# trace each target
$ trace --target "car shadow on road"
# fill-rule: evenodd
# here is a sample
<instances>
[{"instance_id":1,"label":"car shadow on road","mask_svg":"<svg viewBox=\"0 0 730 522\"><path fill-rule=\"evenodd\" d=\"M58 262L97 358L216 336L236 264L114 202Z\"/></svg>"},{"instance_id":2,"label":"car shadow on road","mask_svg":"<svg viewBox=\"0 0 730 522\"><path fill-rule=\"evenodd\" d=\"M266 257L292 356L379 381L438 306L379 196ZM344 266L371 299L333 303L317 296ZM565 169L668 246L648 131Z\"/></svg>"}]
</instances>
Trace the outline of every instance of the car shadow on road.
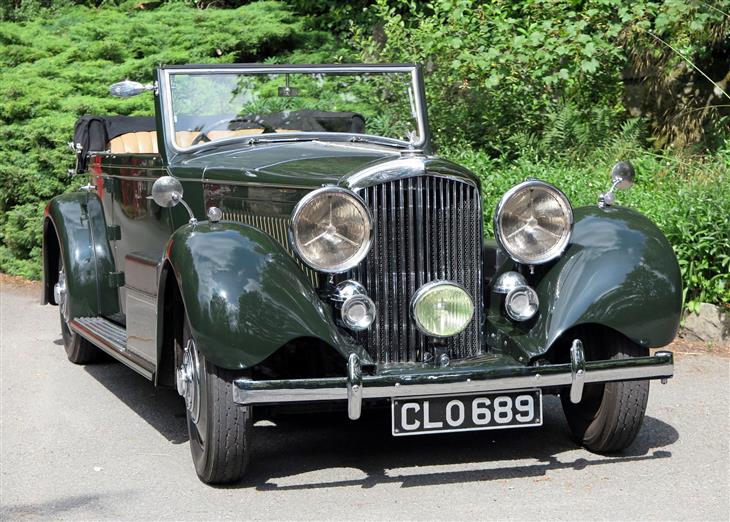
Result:
<instances>
[{"instance_id":1,"label":"car shadow on road","mask_svg":"<svg viewBox=\"0 0 730 522\"><path fill-rule=\"evenodd\" d=\"M391 437L389 411L367 412L359 422L350 422L345 415L311 415L304 418L280 421L278 426L255 427L254 431L251 464L243 482L229 487L255 487L259 490L300 490L352 486L367 488L382 484L399 484L403 487L411 487L526 477L544 478L550 470L571 469L580 470L634 461L670 458L672 453L664 448L678 441L679 434L673 427L658 419L648 416L635 443L620 455L608 456L592 454L579 448L571 440L558 397L544 397L544 425L538 428L501 430L411 437ZM331 481L307 480L318 476L316 471L345 467L353 478ZM560 459L561 454L575 451L581 455L576 458L572 452ZM442 466L468 469L433 469Z\"/></svg>"},{"instance_id":2,"label":"car shadow on road","mask_svg":"<svg viewBox=\"0 0 730 522\"><path fill-rule=\"evenodd\" d=\"M596 455L580 449L571 440L558 397L546 396L544 400L544 424L540 427L405 437L391 437L390 409L365 410L360 421L349 421L345 412L278 415L273 422L259 422L253 428L250 466L243 482L221 487L230 488L256 488L262 491L356 486L367 488L380 484L397 483L404 487L412 487L465 482L498 480L523 477L544 478L549 471L564 469L593 469L627 462L668 458L672 455L668 448L680 438L674 427L648 415L637 438L631 447L619 455ZM175 390L157 387L119 362L85 366L86 371L174 445L188 441L184 405ZM320 471L342 469L335 475L348 477L341 480L317 480ZM463 469L432 469L439 466L455 467Z\"/></svg>"},{"instance_id":3,"label":"car shadow on road","mask_svg":"<svg viewBox=\"0 0 730 522\"><path fill-rule=\"evenodd\" d=\"M175 390L168 388L158 388L151 382L124 365L109 357L104 363L86 365L84 370L162 435L173 444L180 444L188 441L188 437L184 403Z\"/></svg>"}]
</instances>

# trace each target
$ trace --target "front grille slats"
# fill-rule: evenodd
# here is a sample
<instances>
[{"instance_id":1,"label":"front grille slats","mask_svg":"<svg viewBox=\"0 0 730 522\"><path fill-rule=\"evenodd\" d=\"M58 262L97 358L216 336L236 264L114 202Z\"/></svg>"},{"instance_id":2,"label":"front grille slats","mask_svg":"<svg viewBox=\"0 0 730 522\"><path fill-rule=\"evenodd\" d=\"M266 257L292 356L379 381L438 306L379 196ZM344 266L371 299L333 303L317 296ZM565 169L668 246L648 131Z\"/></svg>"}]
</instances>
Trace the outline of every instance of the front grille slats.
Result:
<instances>
[{"instance_id":1,"label":"front grille slats","mask_svg":"<svg viewBox=\"0 0 730 522\"><path fill-rule=\"evenodd\" d=\"M362 283L376 304L378 316L370 330L358 334L358 339L376 360L383 363L420 362L433 342L420 333L410 315L411 298L423 284L436 280L454 281L465 287L475 303L475 317L463 333L442 341L453 359L481 354L481 328L479 319L482 306L480 279L481 247L481 201L476 186L466 181L438 176L416 176L392 181L358 190L374 218L373 246L365 260L348 275Z\"/></svg>"}]
</instances>

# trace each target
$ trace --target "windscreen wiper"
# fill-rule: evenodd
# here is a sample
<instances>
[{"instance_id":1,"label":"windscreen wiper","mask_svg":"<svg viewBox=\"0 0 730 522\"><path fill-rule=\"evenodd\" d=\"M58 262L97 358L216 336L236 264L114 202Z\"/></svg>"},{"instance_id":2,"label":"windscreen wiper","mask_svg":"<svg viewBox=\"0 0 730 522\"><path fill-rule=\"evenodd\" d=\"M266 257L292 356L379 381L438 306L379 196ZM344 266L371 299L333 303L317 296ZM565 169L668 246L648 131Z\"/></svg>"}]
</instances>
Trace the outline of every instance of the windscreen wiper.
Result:
<instances>
[{"instance_id":1,"label":"windscreen wiper","mask_svg":"<svg viewBox=\"0 0 730 522\"><path fill-rule=\"evenodd\" d=\"M251 138L245 141L249 145L253 145L261 143L289 142L294 142L317 141L321 138L317 137L290 137L270 138L254 137L256 138Z\"/></svg>"},{"instance_id":2,"label":"windscreen wiper","mask_svg":"<svg viewBox=\"0 0 730 522\"><path fill-rule=\"evenodd\" d=\"M367 143L374 144L391 146L395 146L401 148L407 148L407 146L403 144L390 139L384 138L371 138L359 135L350 137L347 141L351 143Z\"/></svg>"}]
</instances>

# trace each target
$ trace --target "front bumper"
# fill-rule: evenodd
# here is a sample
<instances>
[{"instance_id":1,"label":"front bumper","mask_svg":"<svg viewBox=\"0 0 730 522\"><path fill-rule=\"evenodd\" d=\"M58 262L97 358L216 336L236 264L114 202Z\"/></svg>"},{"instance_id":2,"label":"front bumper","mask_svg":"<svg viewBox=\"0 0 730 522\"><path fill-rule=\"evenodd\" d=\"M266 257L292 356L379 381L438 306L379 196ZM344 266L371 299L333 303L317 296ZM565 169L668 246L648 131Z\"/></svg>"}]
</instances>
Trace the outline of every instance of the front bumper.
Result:
<instances>
[{"instance_id":1,"label":"front bumper","mask_svg":"<svg viewBox=\"0 0 730 522\"><path fill-rule=\"evenodd\" d=\"M394 375L362 375L360 361L357 355L351 354L348 360L348 377L284 380L266 380L236 379L233 383L233 400L242 405L283 404L281 403L348 400L348 416L354 420L360 418L362 399L397 398L436 395L459 394L570 386L570 400L575 404L581 401L584 383L634 380L659 379L664 380L673 376L673 353L666 351L658 351L652 356L586 362L581 341L575 340L571 348L571 363L536 366L515 366L455 368L437 368L427 373L401 373Z\"/></svg>"}]
</instances>

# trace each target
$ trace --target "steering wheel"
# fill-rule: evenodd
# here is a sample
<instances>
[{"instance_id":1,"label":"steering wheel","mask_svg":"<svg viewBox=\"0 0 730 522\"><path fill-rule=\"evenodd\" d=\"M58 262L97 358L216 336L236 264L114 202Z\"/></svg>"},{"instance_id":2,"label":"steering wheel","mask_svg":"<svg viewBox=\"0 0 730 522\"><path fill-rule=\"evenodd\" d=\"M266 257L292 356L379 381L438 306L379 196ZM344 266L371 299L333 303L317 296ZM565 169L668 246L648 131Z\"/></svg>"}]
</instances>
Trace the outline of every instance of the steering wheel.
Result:
<instances>
[{"instance_id":1,"label":"steering wheel","mask_svg":"<svg viewBox=\"0 0 730 522\"><path fill-rule=\"evenodd\" d=\"M237 122L246 123L251 123L259 126L264 129L263 133L276 133L276 130L270 125L262 121L257 121L249 118L239 117L230 119L226 118L221 119L209 124L204 125L203 127L191 142L191 146L196 145L202 142L210 142L211 140L207 133L223 124L228 123L228 124Z\"/></svg>"}]
</instances>

